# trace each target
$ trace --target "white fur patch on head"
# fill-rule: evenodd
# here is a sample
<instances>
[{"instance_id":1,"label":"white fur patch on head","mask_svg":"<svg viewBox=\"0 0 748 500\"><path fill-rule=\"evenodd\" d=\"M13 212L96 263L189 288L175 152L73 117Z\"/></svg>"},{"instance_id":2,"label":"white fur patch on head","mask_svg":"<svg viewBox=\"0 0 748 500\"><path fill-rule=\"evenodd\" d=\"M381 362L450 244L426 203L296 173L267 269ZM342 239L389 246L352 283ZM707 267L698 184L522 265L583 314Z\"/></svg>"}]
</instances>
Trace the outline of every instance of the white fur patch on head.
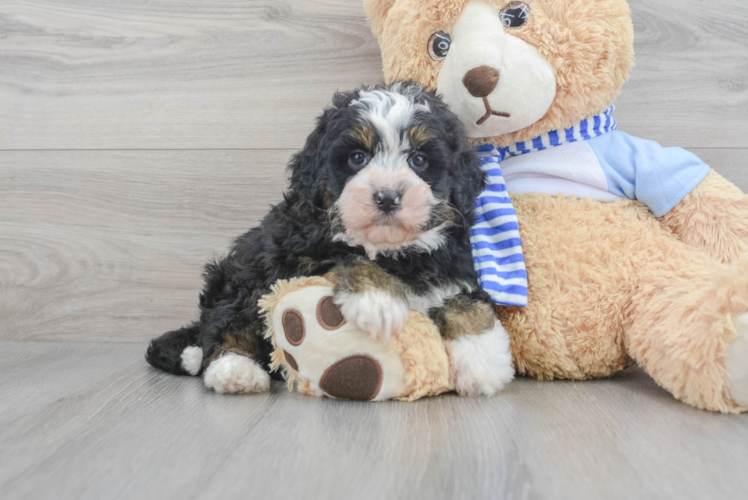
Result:
<instances>
[{"instance_id":1,"label":"white fur patch on head","mask_svg":"<svg viewBox=\"0 0 748 500\"><path fill-rule=\"evenodd\" d=\"M199 372L202 364L203 356L203 349L197 346L190 346L185 348L181 354L181 367L192 376L196 376Z\"/></svg>"},{"instance_id":2,"label":"white fur patch on head","mask_svg":"<svg viewBox=\"0 0 748 500\"><path fill-rule=\"evenodd\" d=\"M450 376L458 393L464 396L492 396L513 379L514 373L509 337L499 320L496 320L494 327L486 333L471 335L466 335L457 339L445 342L450 361Z\"/></svg>"},{"instance_id":3,"label":"white fur patch on head","mask_svg":"<svg viewBox=\"0 0 748 500\"><path fill-rule=\"evenodd\" d=\"M407 146L407 138L402 137L402 132L407 129L417 112L431 112L428 103L416 103L416 98L424 89L417 85L406 86L398 82L388 89L378 89L362 90L358 99L352 101L351 106L360 107L360 115L363 121L371 123L379 133L385 147L390 153L396 153L403 147L403 140Z\"/></svg>"},{"instance_id":4,"label":"white fur patch on head","mask_svg":"<svg viewBox=\"0 0 748 500\"><path fill-rule=\"evenodd\" d=\"M729 377L729 382L730 392L735 402L744 407L748 407L748 314L744 314L736 320L736 329L739 336L730 346L728 356L726 357L725 364Z\"/></svg>"},{"instance_id":5,"label":"white fur patch on head","mask_svg":"<svg viewBox=\"0 0 748 500\"><path fill-rule=\"evenodd\" d=\"M405 326L409 315L409 307L407 302L382 290L374 289L368 289L361 293L340 292L334 296L334 302L340 309L345 319L349 322L370 333L373 337L388 340L394 335L399 334Z\"/></svg>"},{"instance_id":6,"label":"white fur patch on head","mask_svg":"<svg viewBox=\"0 0 748 500\"><path fill-rule=\"evenodd\" d=\"M206 386L221 394L264 392L268 391L270 386L270 376L258 363L245 356L232 353L227 353L211 363L206 370L204 376L204 382Z\"/></svg>"}]
</instances>

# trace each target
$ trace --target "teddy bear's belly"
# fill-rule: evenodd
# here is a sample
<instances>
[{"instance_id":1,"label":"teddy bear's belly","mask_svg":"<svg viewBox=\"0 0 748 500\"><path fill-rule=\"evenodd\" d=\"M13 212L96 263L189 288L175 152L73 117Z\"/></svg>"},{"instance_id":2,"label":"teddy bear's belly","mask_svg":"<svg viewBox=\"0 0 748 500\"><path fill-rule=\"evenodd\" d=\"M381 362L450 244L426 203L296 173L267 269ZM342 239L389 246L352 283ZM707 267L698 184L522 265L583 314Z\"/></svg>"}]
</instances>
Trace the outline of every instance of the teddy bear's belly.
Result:
<instances>
[{"instance_id":1,"label":"teddy bear's belly","mask_svg":"<svg viewBox=\"0 0 748 500\"><path fill-rule=\"evenodd\" d=\"M529 275L529 305L525 308L498 308L500 317L511 337L515 366L520 373L543 379L559 378L582 379L609 375L634 364L626 352L624 336L627 318L627 305L631 304L632 290L641 276L641 259L646 259L646 252L638 251L653 238L672 238L642 204L628 200L606 203L585 199L557 197L545 195L511 195L518 213L523 244Z\"/></svg>"}]
</instances>

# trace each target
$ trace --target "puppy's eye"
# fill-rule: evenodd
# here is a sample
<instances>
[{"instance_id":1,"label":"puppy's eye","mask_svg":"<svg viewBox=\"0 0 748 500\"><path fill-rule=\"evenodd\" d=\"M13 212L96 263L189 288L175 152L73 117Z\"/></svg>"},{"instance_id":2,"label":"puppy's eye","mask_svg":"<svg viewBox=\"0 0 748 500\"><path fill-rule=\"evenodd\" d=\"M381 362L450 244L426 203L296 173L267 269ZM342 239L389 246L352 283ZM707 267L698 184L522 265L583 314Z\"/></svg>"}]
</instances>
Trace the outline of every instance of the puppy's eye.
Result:
<instances>
[{"instance_id":1,"label":"puppy's eye","mask_svg":"<svg viewBox=\"0 0 748 500\"><path fill-rule=\"evenodd\" d=\"M500 17L505 28L508 29L517 29L523 27L529 20L531 8L526 3L519 1L513 1L500 10Z\"/></svg>"},{"instance_id":2,"label":"puppy's eye","mask_svg":"<svg viewBox=\"0 0 748 500\"><path fill-rule=\"evenodd\" d=\"M359 170L365 167L369 163L370 159L368 154L360 150L356 150L351 153L349 157L348 162L349 166L355 170Z\"/></svg>"},{"instance_id":3,"label":"puppy's eye","mask_svg":"<svg viewBox=\"0 0 748 500\"><path fill-rule=\"evenodd\" d=\"M444 32L436 32L430 38L428 44L428 52L430 57L435 61L440 61L446 58L448 52L451 46L451 36Z\"/></svg>"},{"instance_id":4,"label":"puppy's eye","mask_svg":"<svg viewBox=\"0 0 748 500\"><path fill-rule=\"evenodd\" d=\"M428 159L425 155L421 153L413 154L409 159L409 164L412 169L418 172L425 171L428 167Z\"/></svg>"}]
</instances>

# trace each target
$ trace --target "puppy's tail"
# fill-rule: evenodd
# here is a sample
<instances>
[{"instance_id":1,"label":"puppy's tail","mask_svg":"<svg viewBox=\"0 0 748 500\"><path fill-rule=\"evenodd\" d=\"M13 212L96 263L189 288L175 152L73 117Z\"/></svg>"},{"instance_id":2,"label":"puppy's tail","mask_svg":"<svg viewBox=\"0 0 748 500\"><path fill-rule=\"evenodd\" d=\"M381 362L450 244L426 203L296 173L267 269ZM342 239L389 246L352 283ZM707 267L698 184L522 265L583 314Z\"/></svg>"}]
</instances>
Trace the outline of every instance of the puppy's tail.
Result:
<instances>
[{"instance_id":1,"label":"puppy's tail","mask_svg":"<svg viewBox=\"0 0 748 500\"><path fill-rule=\"evenodd\" d=\"M194 323L178 330L168 332L152 340L148 348L145 356L148 363L155 367L167 372L179 375L198 375L202 362L202 349L196 346L199 332L199 323Z\"/></svg>"}]
</instances>

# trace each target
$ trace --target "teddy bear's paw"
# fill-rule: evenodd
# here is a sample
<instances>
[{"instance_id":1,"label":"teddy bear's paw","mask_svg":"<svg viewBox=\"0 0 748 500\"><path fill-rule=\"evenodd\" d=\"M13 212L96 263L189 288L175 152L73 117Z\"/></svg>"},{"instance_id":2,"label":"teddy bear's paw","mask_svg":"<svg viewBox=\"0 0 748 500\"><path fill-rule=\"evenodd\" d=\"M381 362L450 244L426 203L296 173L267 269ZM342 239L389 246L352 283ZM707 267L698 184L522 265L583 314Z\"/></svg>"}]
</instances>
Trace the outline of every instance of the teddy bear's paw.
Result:
<instances>
[{"instance_id":1,"label":"teddy bear's paw","mask_svg":"<svg viewBox=\"0 0 748 500\"><path fill-rule=\"evenodd\" d=\"M334 296L334 301L347 321L361 329L371 334L373 338L388 340L402 331L408 319L409 313L409 307L407 301L384 291L376 289L368 289L361 293L339 292Z\"/></svg>"},{"instance_id":2,"label":"teddy bear's paw","mask_svg":"<svg viewBox=\"0 0 748 500\"><path fill-rule=\"evenodd\" d=\"M190 376L196 376L199 372L202 365L203 357L203 349L197 346L189 346L182 351L181 358L181 366Z\"/></svg>"},{"instance_id":3,"label":"teddy bear's paw","mask_svg":"<svg viewBox=\"0 0 748 500\"><path fill-rule=\"evenodd\" d=\"M391 344L382 341L346 319L340 307L336 305L332 287L313 286L286 294L275 307L272 314L274 352L273 357L274 361L284 367L287 377L293 381L298 391L306 394L356 400L379 401L401 396L405 390L405 371L402 360L391 348Z\"/></svg>"},{"instance_id":4,"label":"teddy bear's paw","mask_svg":"<svg viewBox=\"0 0 748 500\"><path fill-rule=\"evenodd\" d=\"M739 317L736 322L736 329L739 336L730 347L729 353L724 362L730 378L730 391L735 402L744 407L748 407L748 313Z\"/></svg>"},{"instance_id":5,"label":"teddy bear's paw","mask_svg":"<svg viewBox=\"0 0 748 500\"><path fill-rule=\"evenodd\" d=\"M456 340L445 342L450 360L450 377L453 381L456 391L462 396L491 396L502 389L507 383L511 381L514 375L509 338L500 321L496 320L494 327L485 333L476 335L466 335Z\"/></svg>"},{"instance_id":6,"label":"teddy bear's paw","mask_svg":"<svg viewBox=\"0 0 748 500\"><path fill-rule=\"evenodd\" d=\"M225 394L264 392L269 390L270 380L268 373L256 362L247 357L233 353L227 353L212 362L205 371L204 380L205 385L218 393Z\"/></svg>"}]
</instances>

